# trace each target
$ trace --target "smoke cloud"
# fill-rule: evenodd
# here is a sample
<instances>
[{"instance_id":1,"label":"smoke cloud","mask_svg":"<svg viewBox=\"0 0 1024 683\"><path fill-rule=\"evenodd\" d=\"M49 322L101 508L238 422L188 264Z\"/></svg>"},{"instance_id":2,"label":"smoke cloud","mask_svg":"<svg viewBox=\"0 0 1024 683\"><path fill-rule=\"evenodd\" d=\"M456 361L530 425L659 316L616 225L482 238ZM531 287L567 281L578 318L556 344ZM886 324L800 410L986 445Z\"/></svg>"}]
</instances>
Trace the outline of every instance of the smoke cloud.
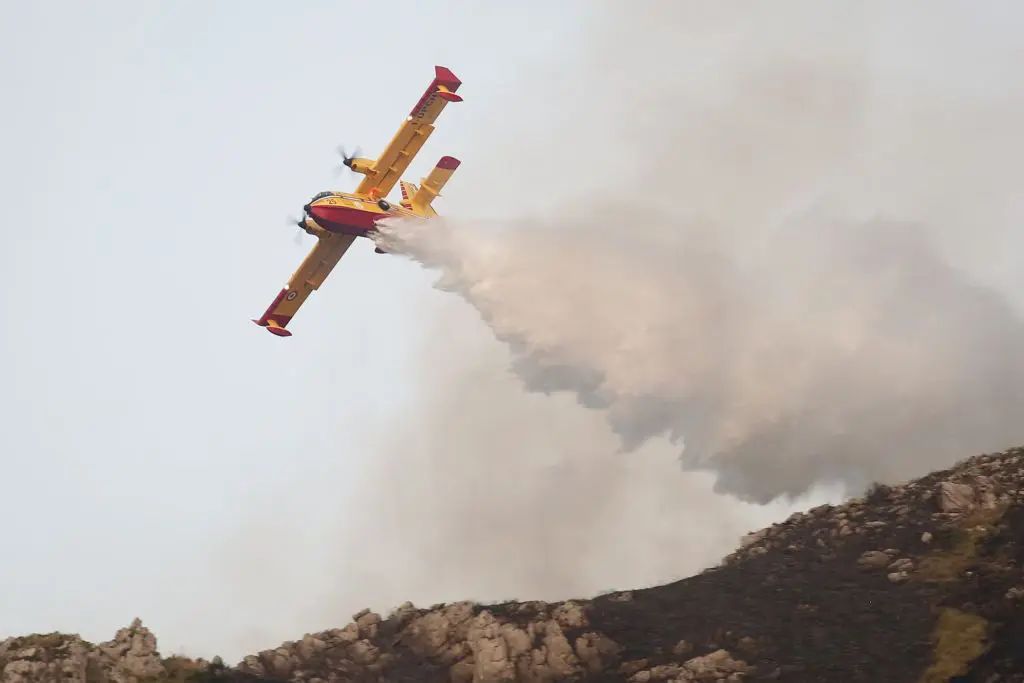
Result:
<instances>
[{"instance_id":1,"label":"smoke cloud","mask_svg":"<svg viewBox=\"0 0 1024 683\"><path fill-rule=\"evenodd\" d=\"M597 121L607 124L606 135L631 141L635 152L619 157L613 184L593 176L582 197L534 214L487 221L394 222L382 227L379 244L441 273L437 286L467 300L511 351L513 371L530 392L571 392L583 406L600 411L627 451L663 435L681 447L683 465L715 473L719 490L756 503L806 492L816 482L838 481L852 487L913 476L971 453L1024 443L1024 327L1012 304L976 265L1001 261L1011 223L1023 217L1018 196L1022 106L1001 87L987 89L969 67L986 65L985 80L1023 65L1020 54L974 44L953 69L947 54L934 55L935 66L886 37L904 18L875 6L833 15L809 10L784 17L729 10L697 11L685 4L648 19L617 18L632 38L649 29L652 38L583 67L579 96L589 115L581 131L562 126L546 165L564 174L582 168L562 155L588 146ZM915 48L947 35L942 5ZM677 50L656 39L668 30L678 31Z\"/></svg>"},{"instance_id":2,"label":"smoke cloud","mask_svg":"<svg viewBox=\"0 0 1024 683\"><path fill-rule=\"evenodd\" d=\"M425 298L435 317L419 354L424 361L410 379L420 389L396 419L394 429L382 438L375 459L337 528L340 551L336 570L343 586L319 602L329 611L314 616L329 625L343 603L350 612L369 604L385 610L409 599L420 605L453 600L564 599L645 586L687 576L715 563L734 549L741 536L799 508L839 498L843 492L834 486L795 500L777 500L766 506L744 503L713 493L709 475L682 471L674 446L657 438L624 456L617 447L617 438L599 412L579 408L570 394L548 396L523 391L519 377L505 369L511 357L470 309L453 298L448 302Z\"/></svg>"},{"instance_id":3,"label":"smoke cloud","mask_svg":"<svg viewBox=\"0 0 1024 683\"><path fill-rule=\"evenodd\" d=\"M1024 334L1019 313L1024 282L1020 159L1024 158L1019 6L885 3L645 3L643 13L622 3L594 3L579 23L564 26L566 46L555 62L522 65L518 80L477 99L466 77L466 123L452 139L464 163L438 207L448 218L382 226L380 244L436 273L438 290L409 293L409 323L423 334L408 381L356 487L342 500L321 595L297 610L296 627L332 626L356 608L461 599L564 598L669 581L716 563L742 535L803 507L848 495L872 482L915 476L970 454L1024 442Z\"/></svg>"},{"instance_id":4,"label":"smoke cloud","mask_svg":"<svg viewBox=\"0 0 1024 683\"><path fill-rule=\"evenodd\" d=\"M407 254L442 273L438 286L466 298L513 354L512 368L529 391L574 393L582 405L600 411L627 450L663 435L682 445L684 465L717 473L719 489L757 503L806 492L817 481L839 481L856 488L872 480L892 481L974 452L1023 442L1024 325L1000 296L973 283L938 257L922 227L882 220L853 224L813 213L793 217L751 254L709 223L649 214L639 220L631 206L607 206L546 224L538 221L500 226L461 222L393 224L382 229L381 246Z\"/></svg>"}]
</instances>

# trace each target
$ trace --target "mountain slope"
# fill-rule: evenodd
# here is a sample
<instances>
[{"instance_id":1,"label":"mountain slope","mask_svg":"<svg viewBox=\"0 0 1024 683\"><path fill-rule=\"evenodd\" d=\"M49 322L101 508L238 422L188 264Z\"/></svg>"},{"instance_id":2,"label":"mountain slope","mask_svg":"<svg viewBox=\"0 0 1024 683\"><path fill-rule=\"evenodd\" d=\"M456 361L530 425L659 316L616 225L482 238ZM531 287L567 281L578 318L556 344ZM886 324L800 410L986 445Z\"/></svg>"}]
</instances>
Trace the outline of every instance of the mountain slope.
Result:
<instances>
[{"instance_id":1,"label":"mountain slope","mask_svg":"<svg viewBox=\"0 0 1024 683\"><path fill-rule=\"evenodd\" d=\"M194 680L198 683L267 679L313 683L353 681L707 681L720 680L843 681L1024 681L1024 448L1003 453L979 456L899 487L876 486L864 497L839 506L821 506L748 536L739 550L702 574L667 585L561 603L450 604L420 610L407 603L385 619L369 611L360 612L348 626L315 634L245 658L236 668L187 660L154 660L155 645L139 623L117 637L137 645L93 648L68 636L44 636L45 643L15 639L0 642L1 683L57 682L74 683L128 683ZM71 650L96 661L66 665ZM133 646L144 670L123 663Z\"/></svg>"}]
</instances>

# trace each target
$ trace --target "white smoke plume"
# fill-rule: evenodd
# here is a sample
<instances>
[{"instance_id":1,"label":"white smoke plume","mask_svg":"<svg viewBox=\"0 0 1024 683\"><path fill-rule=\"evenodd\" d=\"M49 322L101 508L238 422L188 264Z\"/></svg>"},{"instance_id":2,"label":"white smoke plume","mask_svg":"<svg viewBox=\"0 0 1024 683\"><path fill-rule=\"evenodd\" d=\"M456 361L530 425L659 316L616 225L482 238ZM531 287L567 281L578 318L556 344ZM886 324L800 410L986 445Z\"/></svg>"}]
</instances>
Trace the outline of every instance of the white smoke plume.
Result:
<instances>
[{"instance_id":1,"label":"white smoke plume","mask_svg":"<svg viewBox=\"0 0 1024 683\"><path fill-rule=\"evenodd\" d=\"M1024 63L1020 51L1000 51L995 23L943 47L976 52L951 59L930 43L951 31L949 6L939 5L914 46L936 62L900 53L901 43L885 41L906 17L872 4L832 14L804 5L791 15L731 5L702 11L682 2L644 19L617 14L616 30L632 51L605 52L579 74L578 107L559 113L569 121L542 159L562 176L579 171L587 183L578 197L541 213L480 222L464 217L426 223L396 222L382 227L379 244L440 272L438 287L462 295L512 351L514 371L530 391L574 393L583 405L601 411L627 450L663 434L679 444L685 466L716 472L718 489L755 502L805 492L816 482L837 480L853 487L912 476L971 453L1024 443L1024 327L1012 304L971 265L1008 262L1004 252L1013 224L1024 217L1019 200L1022 108L1019 94L1006 92ZM636 153L617 156L612 182L594 179L572 154L592 147L597 122L608 125L601 135L631 142Z\"/></svg>"},{"instance_id":2,"label":"white smoke plume","mask_svg":"<svg viewBox=\"0 0 1024 683\"><path fill-rule=\"evenodd\" d=\"M400 250L442 273L438 286L464 296L513 352L513 369L530 391L575 393L583 405L600 410L628 449L665 434L683 445L684 464L718 472L720 489L757 502L804 493L816 482L838 480L857 488L872 480L888 481L920 473L921 465L946 463L965 454L1023 442L1024 327L1008 305L993 292L972 284L938 257L919 226L882 221L849 224L813 214L793 218L750 254L703 222L648 215L639 221L629 207L608 206L546 224L536 221L497 227L471 223L396 223L383 227L380 242L388 250Z\"/></svg>"},{"instance_id":3,"label":"white smoke plume","mask_svg":"<svg viewBox=\"0 0 1024 683\"><path fill-rule=\"evenodd\" d=\"M382 437L373 462L332 537L340 544L335 571L340 585L318 602L322 609L304 620L332 624L332 615L370 605L386 610L408 599L419 605L451 600L564 599L646 586L687 576L712 565L734 549L741 536L801 508L837 499L844 492L832 487L795 500L779 500L763 507L713 493L709 475L682 471L673 446L655 439L625 456L616 449L616 438L598 412L578 408L570 395L547 396L523 391L517 378L503 369L510 357L465 304L425 297L434 315L419 355L424 361L410 379L420 387L417 397L396 416L393 430Z\"/></svg>"}]
</instances>

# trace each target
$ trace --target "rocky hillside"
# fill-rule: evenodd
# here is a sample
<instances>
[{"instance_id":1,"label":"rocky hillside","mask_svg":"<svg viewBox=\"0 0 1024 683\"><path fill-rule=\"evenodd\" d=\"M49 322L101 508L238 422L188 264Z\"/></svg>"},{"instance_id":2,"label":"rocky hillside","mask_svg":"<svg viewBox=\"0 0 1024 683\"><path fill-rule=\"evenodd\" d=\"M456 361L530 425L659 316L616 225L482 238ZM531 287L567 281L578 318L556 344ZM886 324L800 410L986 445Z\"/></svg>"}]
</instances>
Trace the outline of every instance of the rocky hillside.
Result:
<instances>
[{"instance_id":1,"label":"rocky hillside","mask_svg":"<svg viewBox=\"0 0 1024 683\"><path fill-rule=\"evenodd\" d=\"M154 637L138 622L119 632L113 641L93 646L74 636L40 635L0 641L0 683L193 683L280 681L311 683L435 681L474 683L505 681L829 681L918 682L945 681L1024 682L1024 448L979 457L901 486L876 486L862 499L813 509L748 536L734 554L700 575L663 586L559 603L449 604L420 610L407 603L385 618L368 610L357 614L346 627L312 634L245 658L238 666L158 656Z\"/></svg>"},{"instance_id":2,"label":"rocky hillside","mask_svg":"<svg viewBox=\"0 0 1024 683\"><path fill-rule=\"evenodd\" d=\"M215 672L207 661L173 657L164 659L160 657L155 636L136 619L131 625L118 631L113 640L96 645L83 641L78 635L50 634L10 638L0 641L0 679L5 683L136 683L143 681L183 681L192 675Z\"/></svg>"}]
</instances>

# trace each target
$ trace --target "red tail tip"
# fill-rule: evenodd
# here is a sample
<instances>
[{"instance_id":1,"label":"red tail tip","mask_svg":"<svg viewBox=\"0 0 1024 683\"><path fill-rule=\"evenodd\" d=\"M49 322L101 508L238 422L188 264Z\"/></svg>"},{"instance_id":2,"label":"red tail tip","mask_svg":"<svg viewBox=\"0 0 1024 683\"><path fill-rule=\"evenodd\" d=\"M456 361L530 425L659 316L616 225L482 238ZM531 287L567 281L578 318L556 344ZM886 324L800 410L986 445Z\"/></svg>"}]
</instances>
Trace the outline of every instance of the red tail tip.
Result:
<instances>
[{"instance_id":1,"label":"red tail tip","mask_svg":"<svg viewBox=\"0 0 1024 683\"><path fill-rule=\"evenodd\" d=\"M268 320L262 320L252 319L252 322L262 327L266 328L268 332L281 337L285 337L292 336L292 333L286 329L275 324L271 324Z\"/></svg>"},{"instance_id":2,"label":"red tail tip","mask_svg":"<svg viewBox=\"0 0 1024 683\"><path fill-rule=\"evenodd\" d=\"M447 170L454 170L458 168L461 162L457 159L453 157L449 156L443 156L438 162L436 167Z\"/></svg>"},{"instance_id":3,"label":"red tail tip","mask_svg":"<svg viewBox=\"0 0 1024 683\"><path fill-rule=\"evenodd\" d=\"M435 77L437 82L453 91L457 89L461 84L461 82L450 69L443 66L435 66Z\"/></svg>"}]
</instances>

